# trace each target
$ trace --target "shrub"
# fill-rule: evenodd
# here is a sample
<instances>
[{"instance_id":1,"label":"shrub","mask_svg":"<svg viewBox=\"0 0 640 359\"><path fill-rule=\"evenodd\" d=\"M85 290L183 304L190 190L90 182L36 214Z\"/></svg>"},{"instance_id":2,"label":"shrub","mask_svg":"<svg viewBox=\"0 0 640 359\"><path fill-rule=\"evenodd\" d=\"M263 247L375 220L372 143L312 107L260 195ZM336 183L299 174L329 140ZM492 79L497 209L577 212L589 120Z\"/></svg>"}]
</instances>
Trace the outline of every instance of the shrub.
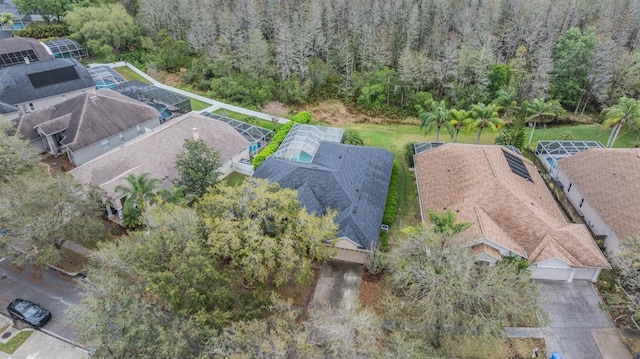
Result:
<instances>
[{"instance_id":1,"label":"shrub","mask_svg":"<svg viewBox=\"0 0 640 359\"><path fill-rule=\"evenodd\" d=\"M289 119L292 121L298 123L304 124L308 124L312 121L312 117L310 113L306 111L301 111L296 114Z\"/></svg>"},{"instance_id":2,"label":"shrub","mask_svg":"<svg viewBox=\"0 0 640 359\"><path fill-rule=\"evenodd\" d=\"M389 242L388 236L389 237L388 231L382 230L380 232L378 247L379 252L388 252Z\"/></svg>"},{"instance_id":3,"label":"shrub","mask_svg":"<svg viewBox=\"0 0 640 359\"><path fill-rule=\"evenodd\" d=\"M400 170L398 162L394 162L393 164L388 194L382 223L390 225L394 222L397 210L398 191L399 181L399 172Z\"/></svg>"},{"instance_id":4,"label":"shrub","mask_svg":"<svg viewBox=\"0 0 640 359\"><path fill-rule=\"evenodd\" d=\"M277 131L272 140L260 153L253 158L252 163L255 169L259 168L258 167L267 157L276 152L282 142L286 137L288 133L292 127L295 123L294 121L290 121L284 125Z\"/></svg>"},{"instance_id":5,"label":"shrub","mask_svg":"<svg viewBox=\"0 0 640 359\"><path fill-rule=\"evenodd\" d=\"M346 129L343 135L342 143L346 144L357 145L361 146L364 145L364 142L357 131L353 129Z\"/></svg>"},{"instance_id":6,"label":"shrub","mask_svg":"<svg viewBox=\"0 0 640 359\"><path fill-rule=\"evenodd\" d=\"M16 31L14 36L34 38L39 40L46 39L66 37L70 35L70 32L67 26L63 24L48 24L50 25L30 26L25 29Z\"/></svg>"},{"instance_id":7,"label":"shrub","mask_svg":"<svg viewBox=\"0 0 640 359\"><path fill-rule=\"evenodd\" d=\"M405 150L405 159L407 163L407 165L411 168L415 167L414 166L415 142L411 142L406 144L404 148Z\"/></svg>"}]
</instances>

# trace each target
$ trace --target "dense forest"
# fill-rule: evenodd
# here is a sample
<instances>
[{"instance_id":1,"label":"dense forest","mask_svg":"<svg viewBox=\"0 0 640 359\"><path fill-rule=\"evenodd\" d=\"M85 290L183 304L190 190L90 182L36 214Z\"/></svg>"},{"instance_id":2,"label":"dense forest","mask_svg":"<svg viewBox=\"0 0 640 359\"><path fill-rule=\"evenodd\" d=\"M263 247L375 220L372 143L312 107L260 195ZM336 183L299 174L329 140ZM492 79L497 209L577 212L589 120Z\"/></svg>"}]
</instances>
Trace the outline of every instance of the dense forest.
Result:
<instances>
[{"instance_id":1,"label":"dense forest","mask_svg":"<svg viewBox=\"0 0 640 359\"><path fill-rule=\"evenodd\" d=\"M178 1L140 0L127 3L127 8L147 34L161 34L165 29L172 38L185 41L193 50L206 55L208 61L194 60L183 78L201 89L211 91L213 95L256 107L274 99L289 103L302 103L318 97L335 96L366 109L378 111L391 107L410 113L420 104L432 98L446 100L452 106L465 107L473 103L491 101L499 89L506 88L516 92L518 101L536 98L558 99L568 111L599 110L614 103L620 96L637 97L640 93L640 0L589 1L575 0L328 0L303 1L297 0L182 0Z\"/></svg>"},{"instance_id":2,"label":"dense forest","mask_svg":"<svg viewBox=\"0 0 640 359\"><path fill-rule=\"evenodd\" d=\"M637 98L640 93L640 0L312 0L179 0L175 1L141 0L100 1L92 4L70 0L57 1L51 9L36 7L32 0L14 0L24 13L57 14L50 19L63 19L71 36L88 46L94 55L129 61L143 68L180 73L184 82L217 98L256 109L273 100L295 105L326 98L337 98L363 111L391 116L416 115L433 100L444 100L450 107L469 108L471 104L487 103L496 98L499 90L515 93L517 103L536 98L559 101L568 112L594 113L614 104L622 96Z\"/></svg>"}]
</instances>

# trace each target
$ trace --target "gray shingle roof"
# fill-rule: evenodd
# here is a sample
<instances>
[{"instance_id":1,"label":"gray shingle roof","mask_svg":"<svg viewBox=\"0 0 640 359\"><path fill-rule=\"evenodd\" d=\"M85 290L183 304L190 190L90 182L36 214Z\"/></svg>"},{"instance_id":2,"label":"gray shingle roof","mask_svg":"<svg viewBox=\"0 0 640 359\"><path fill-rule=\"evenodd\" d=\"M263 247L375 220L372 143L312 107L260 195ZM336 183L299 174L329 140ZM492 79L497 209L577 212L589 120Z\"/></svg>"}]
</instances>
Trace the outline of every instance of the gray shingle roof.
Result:
<instances>
[{"instance_id":1,"label":"gray shingle roof","mask_svg":"<svg viewBox=\"0 0 640 359\"><path fill-rule=\"evenodd\" d=\"M45 61L53 59L53 56L48 51L46 46L37 40L32 38L14 37L8 38L0 38L0 54L7 55L13 54L18 55L13 59L23 60L19 54L28 51L32 51L30 62L41 61ZM5 63L4 66L11 66L11 63ZM32 58L34 54L36 58ZM20 63L24 63L24 61L20 61Z\"/></svg>"},{"instance_id":2,"label":"gray shingle roof","mask_svg":"<svg viewBox=\"0 0 640 359\"><path fill-rule=\"evenodd\" d=\"M0 103L0 114L4 114L9 113L16 112L18 111L17 107L1 102Z\"/></svg>"},{"instance_id":3,"label":"gray shingle roof","mask_svg":"<svg viewBox=\"0 0 640 359\"><path fill-rule=\"evenodd\" d=\"M89 91L51 107L25 114L21 117L18 127L18 131L25 139L32 140L39 138L36 127L48 135L61 132L64 137L60 142L75 151L153 119L161 117L159 111L152 107L111 90L106 89L97 91Z\"/></svg>"},{"instance_id":4,"label":"gray shingle roof","mask_svg":"<svg viewBox=\"0 0 640 359\"><path fill-rule=\"evenodd\" d=\"M264 161L254 173L254 177L265 178L278 183L282 186L298 190L298 198L309 212L322 215L330 208L337 210L338 214L335 220L340 227L338 236L347 238L363 249L376 249L378 241L389 185L394 155L385 149L360 146L355 146L326 142L321 142L316 154L311 163L292 161L271 157Z\"/></svg>"},{"instance_id":5,"label":"gray shingle roof","mask_svg":"<svg viewBox=\"0 0 640 359\"><path fill-rule=\"evenodd\" d=\"M95 84L87 70L76 59L56 59L48 61L41 61L29 64L19 65L0 69L0 101L9 104L14 105L52 96L55 96L82 89L91 88L95 88ZM73 66L79 77L80 78L67 81L62 81L52 85L35 88L29 78L29 75L51 70L65 68Z\"/></svg>"}]
</instances>

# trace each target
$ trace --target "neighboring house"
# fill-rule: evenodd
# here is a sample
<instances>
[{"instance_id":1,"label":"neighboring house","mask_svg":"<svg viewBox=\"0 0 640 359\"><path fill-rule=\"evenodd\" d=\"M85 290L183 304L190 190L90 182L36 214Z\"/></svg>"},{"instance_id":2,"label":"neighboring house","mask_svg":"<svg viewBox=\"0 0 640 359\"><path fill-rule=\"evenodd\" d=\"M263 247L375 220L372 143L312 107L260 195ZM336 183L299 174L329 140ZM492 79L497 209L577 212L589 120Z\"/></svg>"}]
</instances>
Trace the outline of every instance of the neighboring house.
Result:
<instances>
[{"instance_id":1,"label":"neighboring house","mask_svg":"<svg viewBox=\"0 0 640 359\"><path fill-rule=\"evenodd\" d=\"M249 141L237 132L233 127L226 123L193 113L189 113L168 122L121 146L68 172L79 182L85 184L93 184L102 188L106 197L108 198L106 208L111 219L117 214L122 221L122 209L125 199L123 195L114 190L117 185L127 185L125 178L129 175L139 175L147 173L150 178L156 178L162 180L158 188L170 188L172 181L178 177L178 173L175 168L176 156L184 151L183 146L185 140L192 140L197 138L205 142L209 147L219 151L223 165L220 169L223 178L232 172L232 161L249 160Z\"/></svg>"},{"instance_id":2,"label":"neighboring house","mask_svg":"<svg viewBox=\"0 0 640 359\"><path fill-rule=\"evenodd\" d=\"M528 160L510 149L500 146L470 145L448 143L414 155L416 175L423 221L428 221L427 210L439 212L450 210L456 213L458 221L471 223L471 227L464 233L469 237L469 245L477 260L493 263L507 257L524 258L530 262L531 278L564 281L583 280L596 281L601 270L610 266L584 225L567 223L533 164Z\"/></svg>"},{"instance_id":3,"label":"neighboring house","mask_svg":"<svg viewBox=\"0 0 640 359\"><path fill-rule=\"evenodd\" d=\"M605 247L611 251L617 251L620 245L633 236L640 236L640 149L619 149L604 148L600 149L592 149L558 160L557 181L561 183L565 194L595 235L605 236Z\"/></svg>"},{"instance_id":4,"label":"neighboring house","mask_svg":"<svg viewBox=\"0 0 640 359\"><path fill-rule=\"evenodd\" d=\"M17 107L20 113L24 114L55 105L89 90L95 89L96 84L92 79L88 71L76 59L55 59L48 61L41 61L8 67L0 69L0 102Z\"/></svg>"},{"instance_id":5,"label":"neighboring house","mask_svg":"<svg viewBox=\"0 0 640 359\"><path fill-rule=\"evenodd\" d=\"M297 189L300 203L310 212L323 216L330 208L338 212L335 222L339 225L338 241L335 245L338 249L337 259L359 263L363 263L369 252L377 248L389 186L394 156L385 149L351 145L322 141L318 146L310 162L303 162L271 157L264 161L254 173L254 177L265 178L278 183L283 187Z\"/></svg>"},{"instance_id":6,"label":"neighboring house","mask_svg":"<svg viewBox=\"0 0 640 359\"><path fill-rule=\"evenodd\" d=\"M12 37L8 38L0 39L0 68L32 63L40 61L45 61L53 59L53 55L47 46L37 40L30 38Z\"/></svg>"},{"instance_id":7,"label":"neighboring house","mask_svg":"<svg viewBox=\"0 0 640 359\"><path fill-rule=\"evenodd\" d=\"M28 113L21 116L17 121L17 132L36 147L55 156L67 154L72 163L80 165L160 125L160 113L154 108L111 90L91 90L51 107Z\"/></svg>"},{"instance_id":8,"label":"neighboring house","mask_svg":"<svg viewBox=\"0 0 640 359\"><path fill-rule=\"evenodd\" d=\"M557 179L558 164L557 163L560 159L585 151L592 148L605 148L602 144L597 141L574 141L552 140L550 141L538 141L535 153L549 173L553 179Z\"/></svg>"}]
</instances>

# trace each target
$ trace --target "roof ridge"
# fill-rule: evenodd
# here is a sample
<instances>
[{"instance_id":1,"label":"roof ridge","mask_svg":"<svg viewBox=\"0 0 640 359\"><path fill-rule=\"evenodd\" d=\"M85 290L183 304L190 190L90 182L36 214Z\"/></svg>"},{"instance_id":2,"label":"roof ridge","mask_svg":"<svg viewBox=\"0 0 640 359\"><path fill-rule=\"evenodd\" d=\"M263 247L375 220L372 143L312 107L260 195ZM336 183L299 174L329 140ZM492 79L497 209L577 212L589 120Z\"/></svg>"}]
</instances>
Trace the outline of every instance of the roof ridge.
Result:
<instances>
[{"instance_id":1,"label":"roof ridge","mask_svg":"<svg viewBox=\"0 0 640 359\"><path fill-rule=\"evenodd\" d=\"M562 253L569 261L568 264L572 266L576 265L581 266L585 266L563 247L561 243L556 240L552 233L547 233L543 238L530 257L531 259L535 259L544 249L550 246ZM557 256L553 258L558 258Z\"/></svg>"}]
</instances>

